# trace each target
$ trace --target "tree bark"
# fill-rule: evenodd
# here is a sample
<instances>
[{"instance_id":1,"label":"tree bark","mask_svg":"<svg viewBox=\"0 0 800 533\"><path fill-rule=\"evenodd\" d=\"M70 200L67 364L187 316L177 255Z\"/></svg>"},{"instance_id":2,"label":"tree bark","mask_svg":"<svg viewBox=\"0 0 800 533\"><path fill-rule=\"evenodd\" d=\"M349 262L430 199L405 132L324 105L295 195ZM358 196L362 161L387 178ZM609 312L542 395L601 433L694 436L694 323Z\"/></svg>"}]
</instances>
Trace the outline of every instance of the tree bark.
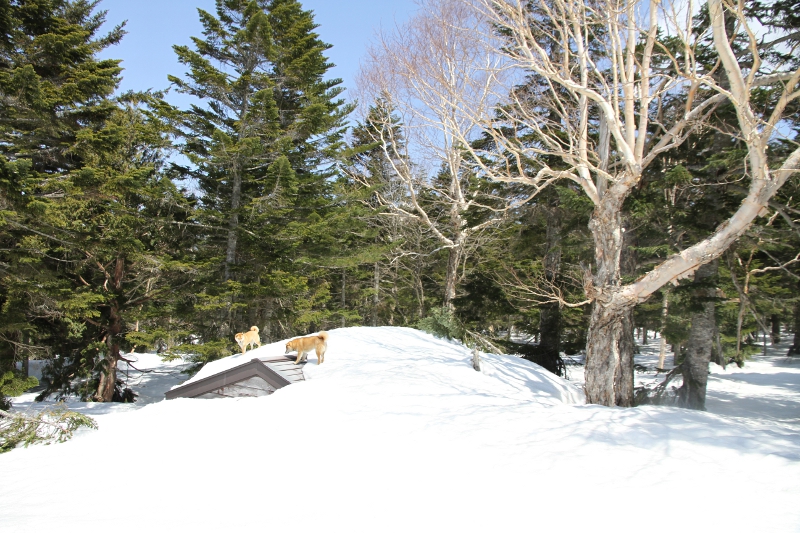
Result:
<instances>
[{"instance_id":1,"label":"tree bark","mask_svg":"<svg viewBox=\"0 0 800 533\"><path fill-rule=\"evenodd\" d=\"M694 292L695 301L702 307L691 315L691 329L685 358L682 364L683 384L678 393L678 405L692 409L705 410L705 402L709 368L716 330L715 309L715 290L713 282L717 275L719 260L715 260L701 266L695 273L694 283L698 285Z\"/></svg>"},{"instance_id":2,"label":"tree bark","mask_svg":"<svg viewBox=\"0 0 800 533\"><path fill-rule=\"evenodd\" d=\"M112 300L109 313L109 320L106 332L106 352L103 362L97 391L95 395L95 400L101 402L113 402L116 388L117 364L120 359L120 352L119 337L123 330L123 322L119 302L124 297L121 293L122 289L122 282L125 270L125 259L121 255L116 261L113 277L110 280L112 285L109 289L118 295L117 299Z\"/></svg>"},{"instance_id":3,"label":"tree bark","mask_svg":"<svg viewBox=\"0 0 800 533\"><path fill-rule=\"evenodd\" d=\"M422 274L423 269L422 262L416 262L413 269L411 270L412 274L412 284L415 295L417 299L417 315L418 319L424 318L426 310L425 307L425 295Z\"/></svg>"},{"instance_id":4,"label":"tree bark","mask_svg":"<svg viewBox=\"0 0 800 533\"><path fill-rule=\"evenodd\" d=\"M711 362L712 362L720 366L724 369L726 366L724 351L722 347L718 324L715 324L714 339L714 343L712 347L711 358Z\"/></svg>"},{"instance_id":5,"label":"tree bark","mask_svg":"<svg viewBox=\"0 0 800 533\"><path fill-rule=\"evenodd\" d=\"M452 311L454 307L452 303L456 295L456 289L458 273L458 269L460 262L462 249L458 246L449 248L448 260L445 284L444 307Z\"/></svg>"},{"instance_id":6,"label":"tree bark","mask_svg":"<svg viewBox=\"0 0 800 533\"><path fill-rule=\"evenodd\" d=\"M595 246L595 264L597 268L592 284L588 291L594 299L587 340L586 376L585 391L588 403L610 406L633 405L632 364L633 351L631 311L636 301L630 298L625 298L620 291L620 260L624 238L624 232L621 215L623 202L628 191L623 187L615 186L605 192L602 202L596 207L589 225L593 235Z\"/></svg>"},{"instance_id":7,"label":"tree bark","mask_svg":"<svg viewBox=\"0 0 800 533\"><path fill-rule=\"evenodd\" d=\"M241 200L241 187L242 177L237 164L234 164L231 170L232 180L231 213L228 226L226 256L224 272L224 281L231 279L231 269L235 264L238 239L238 233L239 221L238 212Z\"/></svg>"},{"instance_id":8,"label":"tree bark","mask_svg":"<svg viewBox=\"0 0 800 533\"><path fill-rule=\"evenodd\" d=\"M119 345L115 343L108 343L107 346L108 351L103 362L104 367L101 373L100 380L95 398L96 401L103 402L109 402L113 401L115 389L116 389L117 366L120 356Z\"/></svg>"},{"instance_id":9,"label":"tree bark","mask_svg":"<svg viewBox=\"0 0 800 533\"><path fill-rule=\"evenodd\" d=\"M113 401L116 386L117 370L117 364L120 358L120 351L117 337L122 328L121 320L116 308L112 306L111 315L111 321L106 334L106 353L102 363L103 367L100 373L100 379L97 391L95 395L95 400L99 402L109 402Z\"/></svg>"},{"instance_id":10,"label":"tree bark","mask_svg":"<svg viewBox=\"0 0 800 533\"><path fill-rule=\"evenodd\" d=\"M539 326L540 338L537 362L551 372L558 374L561 345L562 322L560 305L556 302L541 305ZM562 213L558 203L558 197L554 195L555 199L551 201L547 214L546 237L546 245L543 264L547 281L551 283L556 283L560 269L562 251L560 243L561 237Z\"/></svg>"},{"instance_id":11,"label":"tree bark","mask_svg":"<svg viewBox=\"0 0 800 533\"><path fill-rule=\"evenodd\" d=\"M375 262L374 266L373 279L372 311L371 314L371 323L372 327L377 327L378 323L378 309L380 302L379 292L380 288L380 270L379 263Z\"/></svg>"},{"instance_id":12,"label":"tree bark","mask_svg":"<svg viewBox=\"0 0 800 533\"><path fill-rule=\"evenodd\" d=\"M341 299L340 303L343 314L346 306L346 269L342 269L341 282ZM341 327L346 327L346 321L344 313L341 318Z\"/></svg>"},{"instance_id":13,"label":"tree bark","mask_svg":"<svg viewBox=\"0 0 800 533\"><path fill-rule=\"evenodd\" d=\"M398 263L400 262L395 262L394 269L390 271L392 275L391 295L391 299L389 305L389 310L388 325L393 327L394 323L394 313L397 303L397 287L399 275L398 274Z\"/></svg>"},{"instance_id":14,"label":"tree bark","mask_svg":"<svg viewBox=\"0 0 800 533\"><path fill-rule=\"evenodd\" d=\"M615 400L615 405L623 407L632 407L634 403L634 359L635 343L633 333L633 308L628 308L621 318L622 330L618 345L619 359L619 363L614 378Z\"/></svg>"},{"instance_id":15,"label":"tree bark","mask_svg":"<svg viewBox=\"0 0 800 533\"><path fill-rule=\"evenodd\" d=\"M781 339L780 330L780 316L774 313L771 317L771 341L773 345L780 343Z\"/></svg>"},{"instance_id":16,"label":"tree bark","mask_svg":"<svg viewBox=\"0 0 800 533\"><path fill-rule=\"evenodd\" d=\"M658 364L657 368L660 370L664 368L666 353L666 339L664 335L667 326L669 303L669 291L664 289L662 297L662 311L660 337L660 347Z\"/></svg>"},{"instance_id":17,"label":"tree bark","mask_svg":"<svg viewBox=\"0 0 800 533\"><path fill-rule=\"evenodd\" d=\"M632 399L624 398L627 391L627 383L621 365L628 365L628 335L627 326L630 309L616 305L605 305L596 301L593 307L587 341L586 378L585 391L588 403L610 406L618 405L619 401L626 405L632 404Z\"/></svg>"},{"instance_id":18,"label":"tree bark","mask_svg":"<svg viewBox=\"0 0 800 533\"><path fill-rule=\"evenodd\" d=\"M793 344L788 351L787 356L796 356L800 355L800 301L795 303L794 310L794 340Z\"/></svg>"}]
</instances>

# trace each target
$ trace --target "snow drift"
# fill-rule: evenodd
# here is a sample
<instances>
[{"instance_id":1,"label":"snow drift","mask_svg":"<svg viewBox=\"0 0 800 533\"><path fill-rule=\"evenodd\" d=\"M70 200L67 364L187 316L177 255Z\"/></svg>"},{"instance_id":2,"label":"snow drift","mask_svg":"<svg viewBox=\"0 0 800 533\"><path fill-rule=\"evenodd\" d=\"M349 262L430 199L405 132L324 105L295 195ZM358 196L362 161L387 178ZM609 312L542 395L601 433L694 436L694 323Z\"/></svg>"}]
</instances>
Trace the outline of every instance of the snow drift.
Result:
<instances>
[{"instance_id":1,"label":"snow drift","mask_svg":"<svg viewBox=\"0 0 800 533\"><path fill-rule=\"evenodd\" d=\"M797 531L800 526L800 439L795 424L758 424L707 413L655 407L623 409L584 405L579 387L515 357L484 355L481 374L471 369L469 349L418 331L401 328L345 328L332 331L325 363L317 366L313 354L305 368L307 380L279 390L269 397L213 400L179 399L138 406L71 405L97 417L100 430L83 432L66 444L15 450L0 457L0 514L3 531L28 532L56 526L65 532L104 526L119 531L225 531L252 529L287 531L543 531L560 530L673 531L683 516L664 515L673 503L692 501L705 510L685 528L733 531ZM256 351L208 365L215 372L258 355ZM151 382L150 398L157 380L163 393L181 379L166 383L163 376ZM283 343L260 347L260 351L283 350Z\"/></svg>"}]
</instances>

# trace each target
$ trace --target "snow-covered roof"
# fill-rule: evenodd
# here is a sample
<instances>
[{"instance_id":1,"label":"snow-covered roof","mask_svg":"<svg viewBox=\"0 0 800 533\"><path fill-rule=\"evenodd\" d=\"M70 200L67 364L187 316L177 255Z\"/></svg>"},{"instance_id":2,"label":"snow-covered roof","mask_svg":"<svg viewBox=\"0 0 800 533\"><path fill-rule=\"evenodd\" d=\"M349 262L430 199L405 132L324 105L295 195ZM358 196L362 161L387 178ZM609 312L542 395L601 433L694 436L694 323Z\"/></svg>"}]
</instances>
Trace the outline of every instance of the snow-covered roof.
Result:
<instances>
[{"instance_id":1,"label":"snow-covered roof","mask_svg":"<svg viewBox=\"0 0 800 533\"><path fill-rule=\"evenodd\" d=\"M278 389L293 383L270 365L274 363L285 363L289 362L285 357L278 361L263 361L255 357L247 362L198 380L192 380L168 391L165 395L166 399L206 397L246 396L258 396L267 395Z\"/></svg>"}]
</instances>

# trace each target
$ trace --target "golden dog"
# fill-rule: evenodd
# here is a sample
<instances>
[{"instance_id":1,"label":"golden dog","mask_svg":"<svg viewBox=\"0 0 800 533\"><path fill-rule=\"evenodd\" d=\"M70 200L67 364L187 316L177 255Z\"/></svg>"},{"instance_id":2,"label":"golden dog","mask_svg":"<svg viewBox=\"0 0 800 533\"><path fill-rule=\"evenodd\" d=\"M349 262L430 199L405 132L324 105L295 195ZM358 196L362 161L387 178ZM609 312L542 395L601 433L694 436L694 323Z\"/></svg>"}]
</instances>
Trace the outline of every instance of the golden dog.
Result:
<instances>
[{"instance_id":1,"label":"golden dog","mask_svg":"<svg viewBox=\"0 0 800 533\"><path fill-rule=\"evenodd\" d=\"M318 359L318 365L324 361L324 356L327 346L328 333L323 331L316 334L298 338L288 341L286 345L286 355L293 351L297 351L298 355L295 364L299 364L303 360L307 360L307 353L315 349Z\"/></svg>"},{"instance_id":2,"label":"golden dog","mask_svg":"<svg viewBox=\"0 0 800 533\"><path fill-rule=\"evenodd\" d=\"M240 333L235 333L235 339L237 343L241 348L243 355L246 351L246 348L252 345L257 345L259 348L261 345L259 334L259 327L253 326L248 332Z\"/></svg>"}]
</instances>

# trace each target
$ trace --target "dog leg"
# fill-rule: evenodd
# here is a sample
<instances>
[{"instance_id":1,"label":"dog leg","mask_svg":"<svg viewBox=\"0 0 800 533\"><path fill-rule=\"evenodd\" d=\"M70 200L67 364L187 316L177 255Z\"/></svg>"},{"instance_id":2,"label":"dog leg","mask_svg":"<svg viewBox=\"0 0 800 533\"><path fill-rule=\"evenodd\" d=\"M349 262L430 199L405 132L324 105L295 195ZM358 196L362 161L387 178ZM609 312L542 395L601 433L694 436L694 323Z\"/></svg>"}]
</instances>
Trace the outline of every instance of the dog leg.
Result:
<instances>
[{"instance_id":1,"label":"dog leg","mask_svg":"<svg viewBox=\"0 0 800 533\"><path fill-rule=\"evenodd\" d=\"M318 357L318 365L322 363L324 360L324 356L325 352L324 347L320 346L319 344L316 348L316 353Z\"/></svg>"},{"instance_id":2,"label":"dog leg","mask_svg":"<svg viewBox=\"0 0 800 533\"><path fill-rule=\"evenodd\" d=\"M300 363L304 355L304 353L302 350L298 350L298 355L294 365L296 365Z\"/></svg>"}]
</instances>

